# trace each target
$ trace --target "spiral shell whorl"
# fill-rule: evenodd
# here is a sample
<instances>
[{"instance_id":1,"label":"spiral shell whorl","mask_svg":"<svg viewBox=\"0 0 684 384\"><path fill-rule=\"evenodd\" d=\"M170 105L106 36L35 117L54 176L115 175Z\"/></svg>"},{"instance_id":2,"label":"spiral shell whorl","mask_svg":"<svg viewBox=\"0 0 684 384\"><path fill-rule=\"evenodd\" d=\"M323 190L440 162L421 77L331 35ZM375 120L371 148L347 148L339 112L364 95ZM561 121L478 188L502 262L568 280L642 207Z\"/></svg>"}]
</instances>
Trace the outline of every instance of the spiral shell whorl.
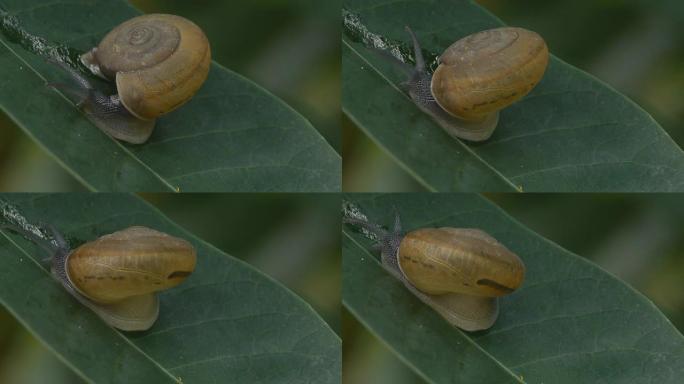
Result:
<instances>
[{"instance_id":1,"label":"spiral shell whorl","mask_svg":"<svg viewBox=\"0 0 684 384\"><path fill-rule=\"evenodd\" d=\"M96 54L102 73L113 80L118 72L129 72L148 68L167 59L177 49L181 39L180 32L175 25L161 18L143 16L127 21L111 31L102 41L98 47Z\"/></svg>"},{"instance_id":2,"label":"spiral shell whorl","mask_svg":"<svg viewBox=\"0 0 684 384\"><path fill-rule=\"evenodd\" d=\"M154 37L157 42L159 42L158 35L155 36L156 29L148 26L143 25L136 26L128 31L128 43L133 46L138 46L150 42Z\"/></svg>"}]
</instances>

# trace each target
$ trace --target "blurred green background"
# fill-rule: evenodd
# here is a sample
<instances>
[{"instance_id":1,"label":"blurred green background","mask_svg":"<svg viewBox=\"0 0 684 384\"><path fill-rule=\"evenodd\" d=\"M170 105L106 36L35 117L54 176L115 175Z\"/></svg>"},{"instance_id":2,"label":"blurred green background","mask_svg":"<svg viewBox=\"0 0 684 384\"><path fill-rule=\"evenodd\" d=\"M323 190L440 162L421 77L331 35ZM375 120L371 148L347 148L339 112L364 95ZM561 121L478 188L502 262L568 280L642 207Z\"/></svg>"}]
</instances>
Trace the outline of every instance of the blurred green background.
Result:
<instances>
[{"instance_id":1,"label":"blurred green background","mask_svg":"<svg viewBox=\"0 0 684 384\"><path fill-rule=\"evenodd\" d=\"M339 20L340 0L317 1L313 0L197 0L193 1L173 0L131 0L132 4L145 13L161 12L177 14L190 19L202 27L211 42L213 59L224 66L249 78L282 99L307 118L335 149L340 153L340 25ZM28 138L4 113L0 110L0 191L62 191L83 190L82 186L51 157Z\"/></svg>"},{"instance_id":2,"label":"blurred green background","mask_svg":"<svg viewBox=\"0 0 684 384\"><path fill-rule=\"evenodd\" d=\"M599 78L636 102L654 117L680 147L684 146L684 47L684 0L528 0L509 1L503 0L475 0L509 25L524 27L538 32L544 37L552 53L561 59ZM353 192L420 191L425 189L420 185L348 120L343 118L343 190Z\"/></svg>"},{"instance_id":3,"label":"blurred green background","mask_svg":"<svg viewBox=\"0 0 684 384\"><path fill-rule=\"evenodd\" d=\"M158 208L169 218L192 233L225 252L248 263L286 286L308 302L339 335L341 326L340 313L341 278L340 273L340 196L332 194L307 195L303 194L280 195L276 194L151 194L142 196ZM76 376L17 322L4 308L0 305L0 384L40 384L81 383L80 379Z\"/></svg>"},{"instance_id":4,"label":"blurred green background","mask_svg":"<svg viewBox=\"0 0 684 384\"><path fill-rule=\"evenodd\" d=\"M495 194L487 196L521 223L540 235L568 250L592 261L631 285L652 300L680 332L684 333L684 291L681 286L684 281L684 195L670 194L651 195L645 194L528 194L524 195L508 194ZM343 308L342 319L344 383L355 384L404 384L424 382L377 339L372 335Z\"/></svg>"}]
</instances>

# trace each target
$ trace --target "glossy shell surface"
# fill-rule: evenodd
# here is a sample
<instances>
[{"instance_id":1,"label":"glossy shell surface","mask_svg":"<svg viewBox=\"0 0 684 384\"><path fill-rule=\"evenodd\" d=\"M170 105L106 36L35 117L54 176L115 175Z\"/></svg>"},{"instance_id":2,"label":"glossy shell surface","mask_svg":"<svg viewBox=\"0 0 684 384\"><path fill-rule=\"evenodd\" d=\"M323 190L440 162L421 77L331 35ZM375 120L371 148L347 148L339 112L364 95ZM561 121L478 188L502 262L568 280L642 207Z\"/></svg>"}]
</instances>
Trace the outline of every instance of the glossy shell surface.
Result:
<instances>
[{"instance_id":1,"label":"glossy shell surface","mask_svg":"<svg viewBox=\"0 0 684 384\"><path fill-rule=\"evenodd\" d=\"M486 116L507 106L525 96L542 78L548 62L548 49L543 39L537 33L521 28L506 27L487 30L476 33L459 40L446 49L439 59L440 63L431 80L431 91L440 106L450 114L465 120L476 121L484 120Z\"/></svg>"},{"instance_id":2,"label":"glossy shell surface","mask_svg":"<svg viewBox=\"0 0 684 384\"><path fill-rule=\"evenodd\" d=\"M179 16L162 14L151 14L133 18L116 27L105 36L93 53L102 74L108 78L116 80L117 91L125 107L138 118L150 120L169 112L186 102L195 94L207 77L211 61L211 55L209 43L203 31L192 22Z\"/></svg>"},{"instance_id":3,"label":"glossy shell surface","mask_svg":"<svg viewBox=\"0 0 684 384\"><path fill-rule=\"evenodd\" d=\"M75 249L67 258L67 275L73 286L84 296L97 303L113 303L130 297L144 295L176 286L186 279L194 270L196 262L196 253L194 247L187 241L149 228L137 226L125 229L99 238Z\"/></svg>"},{"instance_id":4,"label":"glossy shell surface","mask_svg":"<svg viewBox=\"0 0 684 384\"><path fill-rule=\"evenodd\" d=\"M442 228L426 228L408 232L400 243L397 257L401 271L409 282L419 290L427 294L438 295L449 293L458 293L476 296L495 297L509 294L519 287L524 280L525 266L518 256L509 250L488 234L478 229Z\"/></svg>"}]
</instances>

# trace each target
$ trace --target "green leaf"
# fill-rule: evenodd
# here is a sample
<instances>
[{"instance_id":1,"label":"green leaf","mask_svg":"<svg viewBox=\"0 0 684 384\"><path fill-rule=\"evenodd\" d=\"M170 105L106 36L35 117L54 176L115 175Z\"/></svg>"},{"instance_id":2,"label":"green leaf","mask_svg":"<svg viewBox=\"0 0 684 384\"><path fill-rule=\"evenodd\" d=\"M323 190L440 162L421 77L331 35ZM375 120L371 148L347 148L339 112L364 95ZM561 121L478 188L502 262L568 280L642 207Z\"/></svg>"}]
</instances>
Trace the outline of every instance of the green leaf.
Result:
<instances>
[{"instance_id":1,"label":"green leaf","mask_svg":"<svg viewBox=\"0 0 684 384\"><path fill-rule=\"evenodd\" d=\"M135 196L102 194L67 194L63 195L10 195L4 196L29 220L50 223L67 236L72 246L132 225L144 225L187 239L196 247L198 255L197 269L183 284L160 294L160 317L149 331L126 333L111 328L67 293L40 262L46 252L17 235L4 231L0 236L0 251L4 265L0 270L0 302L40 340L85 379L100 383L155 383L172 382L178 378L185 383L203 383L219 381L258 383L307 382L338 383L341 364L341 340L310 306L281 285L242 262L225 254L175 225L154 208Z\"/></svg>"},{"instance_id":2,"label":"green leaf","mask_svg":"<svg viewBox=\"0 0 684 384\"><path fill-rule=\"evenodd\" d=\"M63 95L45 86L46 82L60 81L65 75L60 68L44 61L44 57L59 55L74 63L76 54L94 47L109 29L140 13L123 1L95 0L90 1L0 0L0 7L0 68L3 74L0 84L0 106L24 131L86 186L92 190L157 191L333 191L340 189L341 159L306 119L274 96L250 81L214 63L206 82L195 97L179 109L160 118L151 139L143 145L130 145L119 142L102 133Z\"/></svg>"},{"instance_id":3,"label":"green leaf","mask_svg":"<svg viewBox=\"0 0 684 384\"><path fill-rule=\"evenodd\" d=\"M503 22L468 0L387 2L382 0L345 0L343 44L343 108L348 117L365 133L428 189L440 191L667 191L684 190L684 153L647 113L627 98L591 76L553 56L542 81L528 96L501 112L499 126L489 140L478 144L451 139L430 117L420 111L402 90L400 84L407 79L407 74L378 52L391 50L407 64L413 57L404 25L409 25L415 32L434 70L437 54L456 40L474 32L501 26Z\"/></svg>"},{"instance_id":4,"label":"green leaf","mask_svg":"<svg viewBox=\"0 0 684 384\"><path fill-rule=\"evenodd\" d=\"M421 376L432 383L679 383L684 375L684 338L649 300L623 282L582 258L567 251L525 228L489 201L476 195L415 195L348 195L347 200L358 208L373 222L388 226L393 222L393 209L397 207L405 231L426 227L470 227L484 230L521 257L527 268L524 285L511 295L500 298L500 315L493 327L486 331L467 333L452 327L435 312L416 298L396 279L383 269L376 257L369 250L370 242L348 226L343 230L343 304L374 334Z\"/></svg>"}]
</instances>

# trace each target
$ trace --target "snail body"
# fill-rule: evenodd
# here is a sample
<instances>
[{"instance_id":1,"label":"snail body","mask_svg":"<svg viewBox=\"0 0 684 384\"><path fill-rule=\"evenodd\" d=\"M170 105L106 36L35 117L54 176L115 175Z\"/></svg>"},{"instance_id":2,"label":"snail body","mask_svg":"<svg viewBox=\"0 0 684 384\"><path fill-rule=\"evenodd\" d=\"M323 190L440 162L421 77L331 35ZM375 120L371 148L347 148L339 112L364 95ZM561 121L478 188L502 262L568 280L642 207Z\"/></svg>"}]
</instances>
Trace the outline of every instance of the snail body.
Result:
<instances>
[{"instance_id":1,"label":"snail body","mask_svg":"<svg viewBox=\"0 0 684 384\"><path fill-rule=\"evenodd\" d=\"M427 72L420 46L413 32L407 27L414 46L416 66L407 84L409 95L419 108L433 117L452 137L475 141L482 141L489 138L498 124L499 111L522 98L530 92L542 78L548 63L548 49L543 39L537 33L521 28L506 27L481 31L458 40L446 49L439 58L439 65L432 75Z\"/></svg>"},{"instance_id":2,"label":"snail body","mask_svg":"<svg viewBox=\"0 0 684 384\"><path fill-rule=\"evenodd\" d=\"M109 325L127 331L136 331L149 329L156 320L159 312L159 303L156 292L176 286L185 280L193 271L196 263L196 253L194 248L189 242L146 227L134 226L99 238L91 242L84 244L72 251L60 234L53 235L59 245L52 259L52 273L72 295L97 314Z\"/></svg>"},{"instance_id":3,"label":"snail body","mask_svg":"<svg viewBox=\"0 0 684 384\"><path fill-rule=\"evenodd\" d=\"M163 14L151 14L135 17L121 24L108 33L97 46L81 56L81 62L95 74L105 79L116 83L117 94L108 96L96 90L89 81L72 69L66 68L77 81L66 91L79 97L78 105L84 109L95 125L114 138L136 144L144 143L151 135L157 118L181 106L195 94L207 78L211 62L211 52L208 40L200 28L190 21L179 16ZM56 88L65 88L62 84Z\"/></svg>"},{"instance_id":4,"label":"snail body","mask_svg":"<svg viewBox=\"0 0 684 384\"><path fill-rule=\"evenodd\" d=\"M482 230L469 228L424 228L402 233L398 214L393 231L382 230L379 226L358 220L348 220L348 222L365 228L376 234L381 248L382 265L393 275L403 282L406 287L422 301L434 309L451 324L467 331L475 331L490 328L498 316L498 297L512 293L521 285L524 279L525 267L521 259L503 245Z\"/></svg>"}]
</instances>

